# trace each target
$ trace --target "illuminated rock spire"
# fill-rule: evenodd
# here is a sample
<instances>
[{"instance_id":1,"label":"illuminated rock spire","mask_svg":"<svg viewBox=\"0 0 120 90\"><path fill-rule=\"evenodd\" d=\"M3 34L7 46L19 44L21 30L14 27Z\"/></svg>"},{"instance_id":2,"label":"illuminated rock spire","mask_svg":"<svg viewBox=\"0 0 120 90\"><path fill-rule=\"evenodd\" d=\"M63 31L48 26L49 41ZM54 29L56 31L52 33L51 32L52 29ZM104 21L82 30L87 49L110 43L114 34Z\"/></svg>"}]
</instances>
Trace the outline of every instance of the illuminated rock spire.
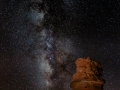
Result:
<instances>
[{"instance_id":1,"label":"illuminated rock spire","mask_svg":"<svg viewBox=\"0 0 120 90\"><path fill-rule=\"evenodd\" d=\"M70 85L72 89L73 90L102 90L103 88L104 81L101 77L102 73L102 68L101 64L98 63L90 59L90 57L86 57L88 58L81 58L77 59L75 63L76 65L76 72L73 76L72 79L72 83Z\"/></svg>"}]
</instances>

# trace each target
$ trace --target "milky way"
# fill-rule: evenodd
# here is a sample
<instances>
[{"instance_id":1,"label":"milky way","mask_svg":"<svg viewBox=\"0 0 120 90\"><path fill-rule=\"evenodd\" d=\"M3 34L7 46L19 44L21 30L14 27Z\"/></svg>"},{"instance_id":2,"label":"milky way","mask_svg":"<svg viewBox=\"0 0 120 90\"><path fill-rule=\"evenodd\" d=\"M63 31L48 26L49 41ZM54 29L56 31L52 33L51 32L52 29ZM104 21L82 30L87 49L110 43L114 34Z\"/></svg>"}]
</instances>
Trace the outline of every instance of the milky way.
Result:
<instances>
[{"instance_id":1,"label":"milky way","mask_svg":"<svg viewBox=\"0 0 120 90\"><path fill-rule=\"evenodd\" d=\"M7 66L10 70L4 74L7 74L8 79L8 83L3 85L1 88L4 89L17 89L46 90L66 90L70 89L70 85L71 79L74 69L71 69L75 67L73 59L74 60L75 60L74 49L73 43L70 38L66 36L67 35L63 33L65 29L63 29L64 25L62 28L63 31L61 33L60 28L56 28L53 23L57 23L55 20L59 19L62 16L55 13L53 12L54 8L51 8L45 5L45 3L40 1L35 1L27 2L23 1L25 2L21 2L17 5L19 5L14 12L13 17L10 18L12 22L12 23L9 27L10 41L7 42L11 43L9 47L10 50L7 51L8 53L12 51L11 55L7 54L9 59L9 60L4 56L3 56L9 63L7 64L4 62L2 62L6 64L2 67ZM44 6L40 8L38 5L40 4L40 5L44 4ZM58 5L58 11L62 10ZM23 8L23 5L27 5L25 6ZM10 63L12 66L9 66ZM58 22L61 23L62 25L62 22ZM25 82L26 84L22 83ZM55 16L58 15L57 17ZM11 74L10 76L8 75ZM15 78L10 78L13 77ZM8 85L7 87L5 86Z\"/></svg>"},{"instance_id":2,"label":"milky way","mask_svg":"<svg viewBox=\"0 0 120 90\"><path fill-rule=\"evenodd\" d=\"M120 10L119 6L120 2L116 0L115 2L109 1L103 1L97 0L99 1L80 0L82 1L76 0L42 0L44 1L38 0L33 0L29 1L25 0L2 0L0 17L1 19L0 24L1 22L0 36L1 40L0 41L0 89L3 90L71 90L70 87L72 76L75 71L75 65L74 63L77 58L82 57L89 56L93 59L99 62L103 65L103 75L106 82L103 90L119 90L120 88L119 83L120 85L120 66L119 68L120 60L120 37L120 33L119 31L120 27L119 10Z\"/></svg>"}]
</instances>

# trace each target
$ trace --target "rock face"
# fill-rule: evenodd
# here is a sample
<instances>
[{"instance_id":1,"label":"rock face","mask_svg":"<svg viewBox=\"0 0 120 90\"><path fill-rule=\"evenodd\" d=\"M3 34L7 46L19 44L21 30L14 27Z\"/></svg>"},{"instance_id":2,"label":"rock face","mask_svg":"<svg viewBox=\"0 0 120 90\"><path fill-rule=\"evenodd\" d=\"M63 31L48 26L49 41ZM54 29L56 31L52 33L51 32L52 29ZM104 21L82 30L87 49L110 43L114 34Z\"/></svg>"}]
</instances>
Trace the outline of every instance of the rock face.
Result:
<instances>
[{"instance_id":1,"label":"rock face","mask_svg":"<svg viewBox=\"0 0 120 90\"><path fill-rule=\"evenodd\" d=\"M90 59L90 57L85 57L87 58L81 58L77 59L75 63L76 65L76 73L73 75L72 80L72 84L71 82L70 86L72 89L73 90L103 90L103 87L104 81L101 77L102 73L102 68L101 64L98 63Z\"/></svg>"}]
</instances>

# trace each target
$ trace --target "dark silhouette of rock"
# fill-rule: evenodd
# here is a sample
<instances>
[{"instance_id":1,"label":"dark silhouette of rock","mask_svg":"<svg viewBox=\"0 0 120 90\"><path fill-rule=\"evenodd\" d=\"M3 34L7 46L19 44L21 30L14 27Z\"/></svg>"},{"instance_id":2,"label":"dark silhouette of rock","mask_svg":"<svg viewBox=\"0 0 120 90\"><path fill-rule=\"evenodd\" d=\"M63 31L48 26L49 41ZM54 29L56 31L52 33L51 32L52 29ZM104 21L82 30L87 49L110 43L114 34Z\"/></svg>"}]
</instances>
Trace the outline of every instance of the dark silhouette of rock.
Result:
<instances>
[{"instance_id":1,"label":"dark silhouette of rock","mask_svg":"<svg viewBox=\"0 0 120 90\"><path fill-rule=\"evenodd\" d=\"M75 63L76 65L76 72L73 76L72 79L72 83L70 85L72 89L73 90L103 90L104 80L101 78L102 74L102 68L101 64L90 59L90 57L85 57L87 58L81 58L77 59Z\"/></svg>"}]
</instances>

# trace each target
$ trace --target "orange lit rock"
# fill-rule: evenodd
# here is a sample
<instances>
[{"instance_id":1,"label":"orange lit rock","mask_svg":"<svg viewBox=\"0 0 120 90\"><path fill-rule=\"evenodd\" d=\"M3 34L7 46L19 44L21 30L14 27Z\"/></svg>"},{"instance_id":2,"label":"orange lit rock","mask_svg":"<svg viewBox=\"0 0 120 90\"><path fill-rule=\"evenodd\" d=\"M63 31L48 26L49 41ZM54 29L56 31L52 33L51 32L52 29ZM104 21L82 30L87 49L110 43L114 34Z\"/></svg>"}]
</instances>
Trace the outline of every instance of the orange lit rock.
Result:
<instances>
[{"instance_id":1,"label":"orange lit rock","mask_svg":"<svg viewBox=\"0 0 120 90\"><path fill-rule=\"evenodd\" d=\"M103 90L104 81L101 77L102 73L102 68L101 64L98 63L90 59L90 57L86 57L88 58L81 58L77 59L75 63L76 65L76 72L73 76L72 78L72 82L70 86L71 86L72 90Z\"/></svg>"}]
</instances>

